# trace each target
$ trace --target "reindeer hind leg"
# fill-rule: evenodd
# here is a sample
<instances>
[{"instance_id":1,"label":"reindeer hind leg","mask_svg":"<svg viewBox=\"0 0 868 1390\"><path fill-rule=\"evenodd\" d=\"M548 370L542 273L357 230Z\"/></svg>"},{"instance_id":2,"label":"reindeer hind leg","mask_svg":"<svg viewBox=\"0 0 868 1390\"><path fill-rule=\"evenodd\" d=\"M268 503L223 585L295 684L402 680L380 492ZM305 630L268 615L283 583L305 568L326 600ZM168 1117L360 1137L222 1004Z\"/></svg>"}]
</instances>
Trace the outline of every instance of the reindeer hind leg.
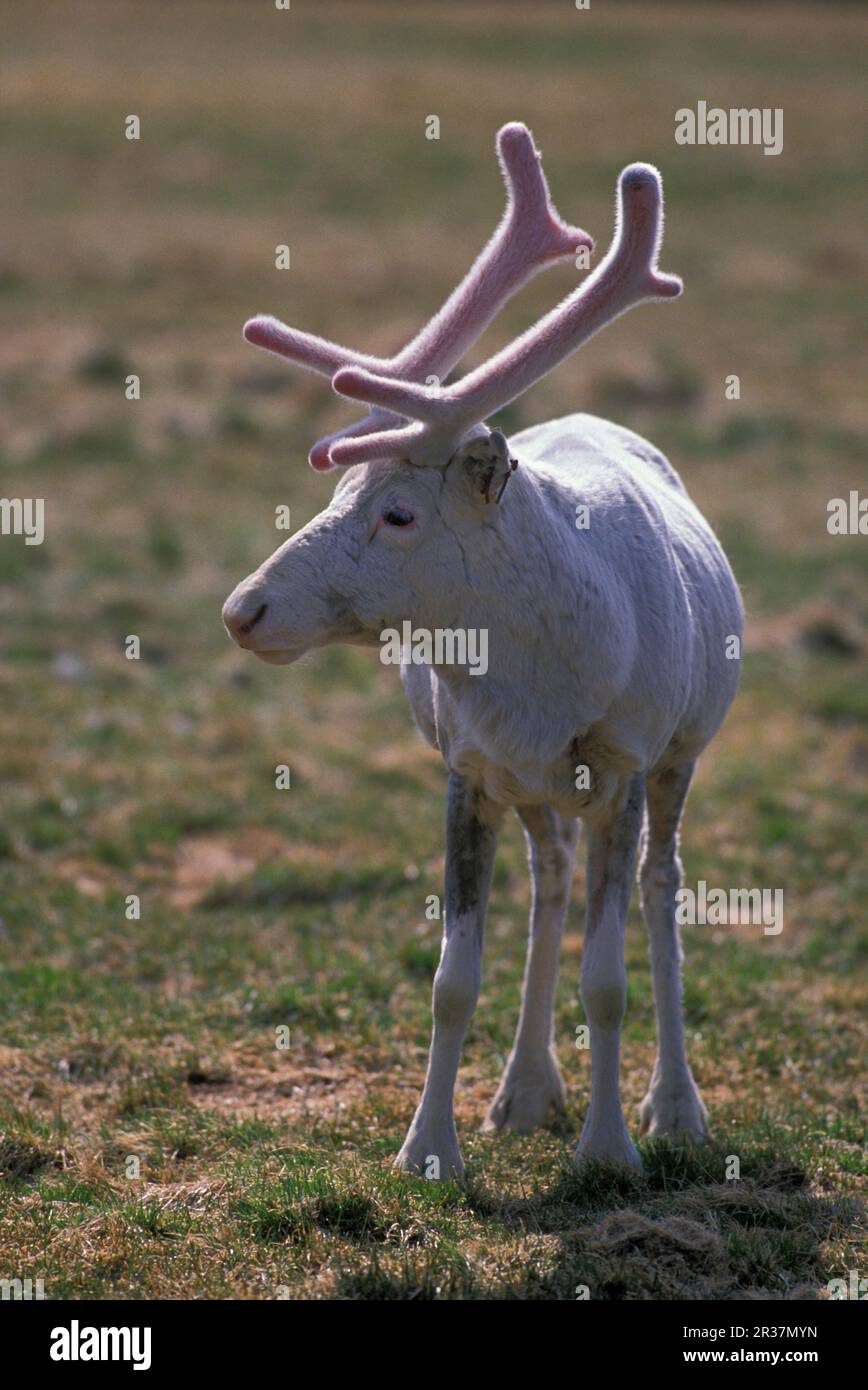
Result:
<instances>
[{"instance_id":1,"label":"reindeer hind leg","mask_svg":"<svg viewBox=\"0 0 868 1390\"><path fill-rule=\"evenodd\" d=\"M545 1125L552 1115L565 1111L565 1091L553 1048L553 1011L561 938L570 897L579 824L560 816L547 805L517 807L526 834L533 888L528 948L520 1014L514 1045L495 1096L489 1108L483 1128L487 1133L507 1129L523 1132Z\"/></svg>"}]
</instances>

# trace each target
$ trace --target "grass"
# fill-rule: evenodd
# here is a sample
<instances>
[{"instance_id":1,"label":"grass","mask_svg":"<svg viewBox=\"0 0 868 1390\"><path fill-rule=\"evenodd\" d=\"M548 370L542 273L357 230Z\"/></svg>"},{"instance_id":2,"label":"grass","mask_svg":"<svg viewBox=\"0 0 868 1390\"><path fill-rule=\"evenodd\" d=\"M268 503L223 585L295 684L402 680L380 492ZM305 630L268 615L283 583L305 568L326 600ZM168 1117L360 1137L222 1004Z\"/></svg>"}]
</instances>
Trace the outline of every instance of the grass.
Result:
<instances>
[{"instance_id":1,"label":"grass","mask_svg":"<svg viewBox=\"0 0 868 1390\"><path fill-rule=\"evenodd\" d=\"M150 7L20 3L7 6L0 363L8 423L0 447L0 492L46 498L46 545L0 540L0 1277L44 1277L47 1298L575 1299L823 1297L827 1281L865 1267L863 1122L868 599L865 538L828 536L825 504L859 484L866 348L854 282L865 265L855 209L867 175L855 54L865 19L855 8L778 6L763 14L718 7L639 7L294 5L290 17L234 3ZM749 618L742 693L691 794L683 850L689 883L783 886L786 928L778 938L729 927L686 930L686 1016L695 1071L714 1123L713 1143L699 1150L643 1141L641 1177L567 1163L587 1104L587 1054L578 1053L581 875L565 944L555 1035L571 1105L554 1132L491 1139L476 1132L511 1044L520 988L528 891L520 833L507 829L493 887L482 998L465 1049L456 1112L469 1175L464 1186L401 1179L389 1170L422 1084L439 926L424 909L441 890L443 769L414 733L395 675L354 649L321 652L286 673L252 663L225 641L218 608L234 583L279 544L274 507L289 503L296 527L327 503L330 486L303 465L310 440L347 416L325 389L240 344L240 323L260 308L377 352L401 342L454 284L500 209L491 135L510 117L535 129L561 211L606 240L615 171L635 157L662 167L670 210L664 266L684 273L688 291L675 309L621 322L509 412L509 429L581 407L616 417L665 449L724 539L745 592ZM698 100L785 108L785 153L675 146L673 111ZM634 905L629 926L623 1098L632 1126L654 1058L653 1006L643 931ZM537 280L486 337L477 358L571 286L569 267ZM291 243L293 271L274 270L273 247ZM143 117L138 145L121 136L128 111ZM440 144L422 138L429 113L442 116ZM124 400L128 373L141 374L142 400ZM724 399L724 377L740 375L741 401ZM275 789L275 767L291 766L291 790ZM141 660L125 659L128 635L140 636Z\"/></svg>"}]
</instances>

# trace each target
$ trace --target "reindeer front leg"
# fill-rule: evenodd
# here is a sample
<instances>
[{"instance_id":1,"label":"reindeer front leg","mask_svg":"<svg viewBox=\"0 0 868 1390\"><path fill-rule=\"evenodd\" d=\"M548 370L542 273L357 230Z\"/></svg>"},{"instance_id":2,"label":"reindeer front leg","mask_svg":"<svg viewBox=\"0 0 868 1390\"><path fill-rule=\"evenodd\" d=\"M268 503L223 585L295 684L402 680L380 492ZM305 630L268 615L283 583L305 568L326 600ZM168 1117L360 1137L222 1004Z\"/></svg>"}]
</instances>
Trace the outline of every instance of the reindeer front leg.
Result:
<instances>
[{"instance_id":1,"label":"reindeer front leg","mask_svg":"<svg viewBox=\"0 0 868 1390\"><path fill-rule=\"evenodd\" d=\"M501 816L497 808L456 773L450 774L447 807L444 929L440 962L435 976L433 992L433 1029L427 1074L422 1097L394 1167L433 1178L462 1177L464 1169L453 1116L453 1095L463 1040L478 999L480 990L484 925L496 845L496 827Z\"/></svg>"},{"instance_id":2,"label":"reindeer front leg","mask_svg":"<svg viewBox=\"0 0 868 1390\"><path fill-rule=\"evenodd\" d=\"M624 937L644 802L644 778L637 774L625 780L611 807L587 825L586 928L582 965L582 996L590 1031L591 1057L591 1097L575 1158L603 1158L641 1168L641 1159L627 1132L621 1103L619 1079L621 1025L626 1002L626 975L624 963Z\"/></svg>"}]
</instances>

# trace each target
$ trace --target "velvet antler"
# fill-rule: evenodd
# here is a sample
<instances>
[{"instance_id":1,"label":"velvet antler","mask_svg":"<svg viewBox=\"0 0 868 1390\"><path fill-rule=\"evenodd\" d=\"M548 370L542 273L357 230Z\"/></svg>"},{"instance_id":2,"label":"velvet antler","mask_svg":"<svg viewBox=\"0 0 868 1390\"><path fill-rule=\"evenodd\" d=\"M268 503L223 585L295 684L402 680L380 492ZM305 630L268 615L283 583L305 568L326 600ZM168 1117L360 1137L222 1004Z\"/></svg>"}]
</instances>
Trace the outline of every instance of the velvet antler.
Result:
<instances>
[{"instance_id":1,"label":"velvet antler","mask_svg":"<svg viewBox=\"0 0 868 1390\"><path fill-rule=\"evenodd\" d=\"M290 359L300 366L332 377L343 369L354 368L399 381L420 382L431 376L442 380L462 358L509 299L540 270L585 248L593 250L593 240L582 230L564 223L552 204L540 157L527 127L512 122L498 131L497 150L507 191L506 208L501 223L466 275L440 310L402 351L390 359L375 358L289 327L269 316L257 316L246 323L243 334L249 342ZM319 470L334 466L331 450L340 441L357 442L360 436L375 434L379 438L405 423L398 413L376 409L363 420L317 442L310 453L310 463Z\"/></svg>"},{"instance_id":2,"label":"velvet antler","mask_svg":"<svg viewBox=\"0 0 868 1390\"><path fill-rule=\"evenodd\" d=\"M567 358L601 328L643 300L672 298L682 292L681 279L658 272L656 263L662 236L662 184L657 170L647 164L633 164L621 173L617 187L616 233L605 259L577 290L518 339L454 385L444 389L433 389L356 366L340 369L332 380L336 392L410 418L418 423L361 439L337 441L329 453L334 464L347 465L378 459L406 458L417 464L441 466L448 462L464 434L520 395Z\"/></svg>"}]
</instances>

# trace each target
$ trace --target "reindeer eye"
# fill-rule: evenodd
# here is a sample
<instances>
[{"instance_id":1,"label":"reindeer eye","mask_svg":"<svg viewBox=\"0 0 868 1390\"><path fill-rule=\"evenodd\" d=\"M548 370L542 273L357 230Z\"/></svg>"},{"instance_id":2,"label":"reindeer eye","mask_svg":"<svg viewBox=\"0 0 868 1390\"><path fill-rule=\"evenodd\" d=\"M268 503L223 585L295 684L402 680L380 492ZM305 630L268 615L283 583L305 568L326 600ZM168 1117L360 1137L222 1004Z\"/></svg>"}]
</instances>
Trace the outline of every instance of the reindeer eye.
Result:
<instances>
[{"instance_id":1,"label":"reindeer eye","mask_svg":"<svg viewBox=\"0 0 868 1390\"><path fill-rule=\"evenodd\" d=\"M413 513L398 506L394 506L387 509L383 514L383 518L386 524L397 527L405 527L411 525L415 519Z\"/></svg>"}]
</instances>

